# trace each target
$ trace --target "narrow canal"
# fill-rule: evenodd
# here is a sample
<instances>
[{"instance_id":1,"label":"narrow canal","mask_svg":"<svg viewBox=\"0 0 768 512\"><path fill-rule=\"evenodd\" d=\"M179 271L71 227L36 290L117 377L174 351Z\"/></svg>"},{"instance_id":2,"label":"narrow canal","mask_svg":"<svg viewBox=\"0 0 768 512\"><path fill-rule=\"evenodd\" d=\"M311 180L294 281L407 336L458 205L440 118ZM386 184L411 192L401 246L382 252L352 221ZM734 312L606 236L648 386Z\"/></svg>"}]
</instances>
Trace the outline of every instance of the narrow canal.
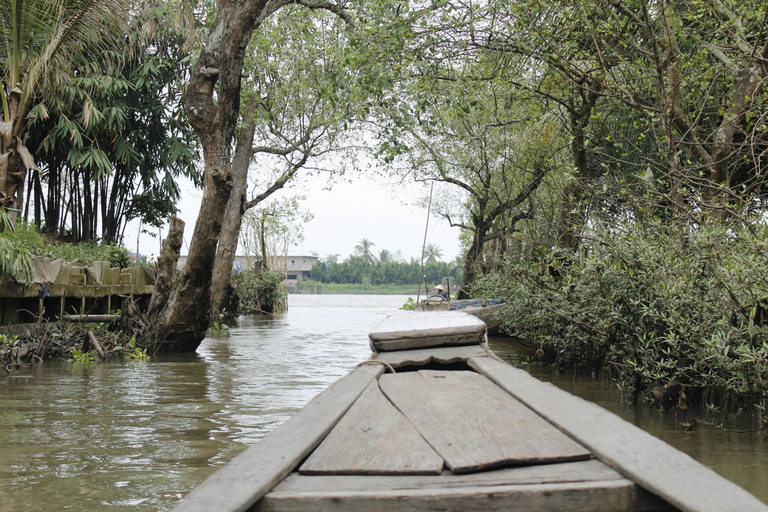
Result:
<instances>
[{"instance_id":1,"label":"narrow canal","mask_svg":"<svg viewBox=\"0 0 768 512\"><path fill-rule=\"evenodd\" d=\"M83 510L166 510L228 460L287 419L306 402L369 355L367 331L405 302L405 296L291 295L287 314L271 317L246 318L239 327L206 338L197 354L152 359L145 363L96 363L84 367L68 363L45 363L22 377L0 377L0 511ZM765 447L766 431L736 433L705 424L688 433L680 418L623 403L614 387L606 381L550 375L543 367L532 366L533 373L581 396L599 403L685 451L768 502L768 451ZM492 348L512 361L519 359L520 347L505 339L492 339Z\"/></svg>"}]
</instances>

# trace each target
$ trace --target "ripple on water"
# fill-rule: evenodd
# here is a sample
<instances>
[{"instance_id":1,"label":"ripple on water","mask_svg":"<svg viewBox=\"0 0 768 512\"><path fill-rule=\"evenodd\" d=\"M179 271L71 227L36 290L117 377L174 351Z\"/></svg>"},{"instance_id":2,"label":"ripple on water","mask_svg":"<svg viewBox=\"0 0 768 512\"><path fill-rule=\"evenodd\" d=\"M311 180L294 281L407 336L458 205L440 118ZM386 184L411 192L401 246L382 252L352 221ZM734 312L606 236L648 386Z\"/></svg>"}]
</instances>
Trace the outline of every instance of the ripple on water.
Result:
<instances>
[{"instance_id":1,"label":"ripple on water","mask_svg":"<svg viewBox=\"0 0 768 512\"><path fill-rule=\"evenodd\" d=\"M166 510L221 465L286 420L307 402L369 355L367 331L406 301L404 296L290 296L288 313L271 317L247 318L227 334L205 339L197 354L156 357L145 363L100 363L86 367L63 363L47 363L34 369L32 379L0 379L0 424L5 442L0 445L0 460L13 462L0 465L0 509L16 511L58 509L95 511L129 507L141 510Z\"/></svg>"}]
</instances>

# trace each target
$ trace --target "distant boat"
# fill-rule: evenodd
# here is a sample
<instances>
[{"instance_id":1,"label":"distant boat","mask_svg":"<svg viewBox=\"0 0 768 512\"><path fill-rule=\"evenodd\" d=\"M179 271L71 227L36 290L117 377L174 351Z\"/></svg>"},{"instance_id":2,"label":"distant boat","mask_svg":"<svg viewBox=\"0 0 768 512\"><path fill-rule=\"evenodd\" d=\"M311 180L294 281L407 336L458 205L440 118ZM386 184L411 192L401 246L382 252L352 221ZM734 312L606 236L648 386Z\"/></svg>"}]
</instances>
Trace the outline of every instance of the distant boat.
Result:
<instances>
[{"instance_id":1,"label":"distant boat","mask_svg":"<svg viewBox=\"0 0 768 512\"><path fill-rule=\"evenodd\" d=\"M561 390L499 360L487 347L485 324L473 316L455 312L407 313L384 320L369 335L373 356L309 402L301 411L208 478L177 505L175 512L294 511L418 511L425 510L627 511L652 510L717 511L768 511L768 507L753 496L672 447L604 409Z\"/></svg>"}]
</instances>

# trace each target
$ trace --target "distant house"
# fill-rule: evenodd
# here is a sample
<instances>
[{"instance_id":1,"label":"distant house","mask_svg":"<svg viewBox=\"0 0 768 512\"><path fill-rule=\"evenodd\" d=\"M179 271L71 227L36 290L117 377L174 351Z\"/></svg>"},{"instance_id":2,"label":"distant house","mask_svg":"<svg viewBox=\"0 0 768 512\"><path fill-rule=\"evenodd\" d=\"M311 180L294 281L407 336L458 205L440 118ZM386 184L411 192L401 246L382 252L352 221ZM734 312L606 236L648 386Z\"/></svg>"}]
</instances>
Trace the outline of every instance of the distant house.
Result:
<instances>
[{"instance_id":1,"label":"distant house","mask_svg":"<svg viewBox=\"0 0 768 512\"><path fill-rule=\"evenodd\" d=\"M290 288L297 286L298 283L310 278L310 273L312 268L320 259L315 256L293 256L289 255L270 258L269 266L272 270L282 273L286 276L286 285ZM249 263L253 266L259 260L242 255L237 255L233 263L233 269L239 271L249 269ZM187 256L183 255L179 257L177 268L180 270L186 264Z\"/></svg>"},{"instance_id":2,"label":"distant house","mask_svg":"<svg viewBox=\"0 0 768 512\"><path fill-rule=\"evenodd\" d=\"M304 281L310 278L310 273L312 268L320 259L315 256L289 256L274 257L270 262L270 267L274 270L285 274L288 287L296 286L300 282Z\"/></svg>"}]
</instances>

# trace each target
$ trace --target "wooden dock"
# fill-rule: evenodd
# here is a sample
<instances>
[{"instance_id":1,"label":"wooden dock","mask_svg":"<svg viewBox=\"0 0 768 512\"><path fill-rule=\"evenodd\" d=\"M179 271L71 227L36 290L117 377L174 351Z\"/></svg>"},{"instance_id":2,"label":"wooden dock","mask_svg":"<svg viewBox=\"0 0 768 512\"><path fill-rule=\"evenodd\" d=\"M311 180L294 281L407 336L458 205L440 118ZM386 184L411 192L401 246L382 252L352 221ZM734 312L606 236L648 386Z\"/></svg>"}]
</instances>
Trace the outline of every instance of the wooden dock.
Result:
<instances>
[{"instance_id":1,"label":"wooden dock","mask_svg":"<svg viewBox=\"0 0 768 512\"><path fill-rule=\"evenodd\" d=\"M316 397L288 421L218 471L176 505L176 512L207 511L411 511L515 510L538 511L768 511L768 507L752 495L663 442L605 410L537 379L500 361L485 345L485 324L474 316L452 312L413 313L388 318L369 335L374 355Z\"/></svg>"},{"instance_id":2,"label":"wooden dock","mask_svg":"<svg viewBox=\"0 0 768 512\"><path fill-rule=\"evenodd\" d=\"M95 262L89 267L69 264L59 259L53 260L47 257L37 256L33 261L36 276L33 283L26 284L0 279L0 334L16 334L29 335L31 327L37 321L110 322L120 318L114 312L127 306L128 301L135 303L142 311L148 306L154 287L154 274L142 267L119 268L110 266L109 262Z\"/></svg>"}]
</instances>

